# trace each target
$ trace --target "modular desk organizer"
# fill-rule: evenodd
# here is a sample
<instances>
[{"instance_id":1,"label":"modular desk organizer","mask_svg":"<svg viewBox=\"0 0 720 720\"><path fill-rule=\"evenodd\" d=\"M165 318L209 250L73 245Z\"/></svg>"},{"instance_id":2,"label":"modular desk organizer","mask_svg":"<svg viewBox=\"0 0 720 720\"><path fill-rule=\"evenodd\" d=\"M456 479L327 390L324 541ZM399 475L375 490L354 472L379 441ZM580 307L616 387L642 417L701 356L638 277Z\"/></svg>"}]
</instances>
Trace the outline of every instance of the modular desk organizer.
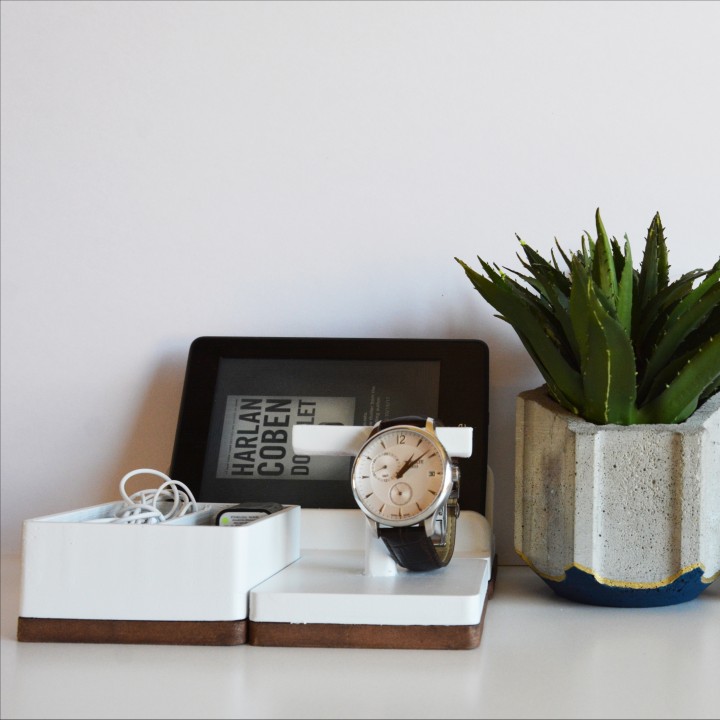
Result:
<instances>
[{"instance_id":1,"label":"modular desk organizer","mask_svg":"<svg viewBox=\"0 0 720 720\"><path fill-rule=\"evenodd\" d=\"M190 645L235 645L247 642L248 591L299 558L300 508L296 505L239 527L214 526L214 515L231 504L205 504L202 511L157 524L116 524L96 521L112 517L125 504L117 502L26 520L23 527L22 578L18 641L179 644Z\"/></svg>"},{"instance_id":2,"label":"modular desk organizer","mask_svg":"<svg viewBox=\"0 0 720 720\"><path fill-rule=\"evenodd\" d=\"M22 582L18 634L19 641L232 645L433 649L469 649L479 645L487 602L493 591L495 553L491 519L473 510L461 510L457 523L455 552L448 566L430 572L410 572L397 567L359 509L309 508L289 504L280 511L238 527L215 526L214 516L234 503L205 503L198 512L157 524L117 524L108 522L125 504L117 502L26 520L23 526ZM371 429L362 427L296 427L299 436L292 441L298 452L353 454ZM466 457L471 447L472 428L439 428L443 443L453 456ZM492 509L493 475L487 468L487 508ZM461 478L460 505L462 509L462 483L473 479Z\"/></svg>"}]
</instances>

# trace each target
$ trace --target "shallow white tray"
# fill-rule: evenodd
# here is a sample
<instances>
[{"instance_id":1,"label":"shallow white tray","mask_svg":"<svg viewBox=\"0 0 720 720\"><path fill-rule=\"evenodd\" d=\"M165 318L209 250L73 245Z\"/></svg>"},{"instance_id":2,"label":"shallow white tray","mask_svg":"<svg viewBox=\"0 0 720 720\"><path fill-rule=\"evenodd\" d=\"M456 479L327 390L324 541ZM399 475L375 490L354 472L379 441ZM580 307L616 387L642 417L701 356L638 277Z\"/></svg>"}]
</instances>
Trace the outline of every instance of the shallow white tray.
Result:
<instances>
[{"instance_id":1,"label":"shallow white tray","mask_svg":"<svg viewBox=\"0 0 720 720\"><path fill-rule=\"evenodd\" d=\"M216 512L229 504L207 504L207 511L196 516L153 525L135 525L86 522L91 519L111 516L123 503L110 503L83 509L26 520L23 526L21 617L98 620L202 621L234 621L247 619L248 590L296 560L300 554L300 507L288 506L280 512L240 527L220 527L210 524Z\"/></svg>"}]
</instances>

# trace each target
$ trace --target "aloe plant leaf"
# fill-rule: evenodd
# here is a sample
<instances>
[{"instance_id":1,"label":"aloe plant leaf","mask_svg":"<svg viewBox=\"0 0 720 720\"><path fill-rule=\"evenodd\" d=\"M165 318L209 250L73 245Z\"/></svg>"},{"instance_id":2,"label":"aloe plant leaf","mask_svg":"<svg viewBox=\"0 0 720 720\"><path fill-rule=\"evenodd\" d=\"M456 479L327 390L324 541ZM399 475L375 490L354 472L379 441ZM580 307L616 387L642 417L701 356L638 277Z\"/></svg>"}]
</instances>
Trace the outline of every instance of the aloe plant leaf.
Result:
<instances>
[{"instance_id":1,"label":"aloe plant leaf","mask_svg":"<svg viewBox=\"0 0 720 720\"><path fill-rule=\"evenodd\" d=\"M665 236L665 232L658 212L655 216L657 220L658 230L657 253L657 263L658 291L666 287L669 281L669 266L667 242Z\"/></svg>"},{"instance_id":2,"label":"aloe plant leaf","mask_svg":"<svg viewBox=\"0 0 720 720\"><path fill-rule=\"evenodd\" d=\"M553 266L558 272L562 272L555 256L554 251L551 247L550 254Z\"/></svg>"},{"instance_id":3,"label":"aloe plant leaf","mask_svg":"<svg viewBox=\"0 0 720 720\"><path fill-rule=\"evenodd\" d=\"M586 410L593 421L601 423L632 424L636 422L636 388L633 371L627 369L634 367L634 355L632 347L622 328L615 319L599 310L598 304L590 325L590 343L593 349L585 364L583 372L583 384L586 391Z\"/></svg>"},{"instance_id":4,"label":"aloe plant leaf","mask_svg":"<svg viewBox=\"0 0 720 720\"><path fill-rule=\"evenodd\" d=\"M546 266L535 265L534 270L536 274L535 284L548 302L553 317L557 322L562 333L559 343L566 348L565 352L577 362L578 352L573 329L569 314L569 296L570 284L568 278L567 286L568 292L564 293L564 287L558 287L555 271L548 270Z\"/></svg>"},{"instance_id":5,"label":"aloe plant leaf","mask_svg":"<svg viewBox=\"0 0 720 720\"><path fill-rule=\"evenodd\" d=\"M642 316L638 321L634 335L636 344L654 346L658 340L648 336L653 325L660 327L676 304L691 291L695 280L701 276L706 275L707 271L700 269L696 269L685 274L668 285L647 303Z\"/></svg>"},{"instance_id":6,"label":"aloe plant leaf","mask_svg":"<svg viewBox=\"0 0 720 720\"><path fill-rule=\"evenodd\" d=\"M692 303L684 303L694 293L691 293L680 302L684 304L684 313L675 317L671 323L669 318L665 325L665 332L651 354L644 369L639 389L639 397L644 398L654 378L666 364L671 361L677 349L688 335L701 325L704 319L708 317L720 300L720 285L716 281L713 287L700 296L694 296Z\"/></svg>"},{"instance_id":7,"label":"aloe plant leaf","mask_svg":"<svg viewBox=\"0 0 720 720\"><path fill-rule=\"evenodd\" d=\"M672 360L655 376L645 397L641 398L641 404L645 404L659 395L672 381L680 371L701 349L713 336L720 335L720 305L717 305L704 322L696 330L692 332L677 350ZM701 394L701 400L713 395L712 384Z\"/></svg>"},{"instance_id":8,"label":"aloe plant leaf","mask_svg":"<svg viewBox=\"0 0 720 720\"><path fill-rule=\"evenodd\" d=\"M639 297L636 310L642 315L647 305L668 283L668 263L667 248L662 225L659 213L656 213L648 229L645 248L640 268L639 287Z\"/></svg>"},{"instance_id":9,"label":"aloe plant leaf","mask_svg":"<svg viewBox=\"0 0 720 720\"><path fill-rule=\"evenodd\" d=\"M695 409L701 396L707 397L706 390L710 387L717 387L720 377L720 335L714 335L703 344L699 350L679 371L663 392L641 407L638 412L638 423L679 423L686 419Z\"/></svg>"},{"instance_id":10,"label":"aloe plant leaf","mask_svg":"<svg viewBox=\"0 0 720 720\"><path fill-rule=\"evenodd\" d=\"M619 283L619 280L625 267L625 257L619 243L614 236L611 240L612 255L615 268L615 273ZM625 236L625 244L629 242L626 234Z\"/></svg>"},{"instance_id":11,"label":"aloe plant leaf","mask_svg":"<svg viewBox=\"0 0 720 720\"><path fill-rule=\"evenodd\" d=\"M576 408L581 407L582 392L580 374L568 361L547 334L540 315L535 308L522 297L505 284L496 283L476 272L460 259L456 258L457 262L462 266L471 282L486 301L497 310L500 314L533 349L535 356L543 359L541 369L547 372L564 397Z\"/></svg>"},{"instance_id":12,"label":"aloe plant leaf","mask_svg":"<svg viewBox=\"0 0 720 720\"><path fill-rule=\"evenodd\" d=\"M686 294L669 315L667 321L668 326L675 323L690 307L707 293L716 288L720 279L720 259L708 273L703 281L695 288L690 292Z\"/></svg>"},{"instance_id":13,"label":"aloe plant leaf","mask_svg":"<svg viewBox=\"0 0 720 720\"><path fill-rule=\"evenodd\" d=\"M720 390L720 259L710 271L694 270L670 284L667 245L659 213L655 214L649 226L640 270L633 268L631 248L626 234L622 249L615 237L609 238L597 208L596 217L597 241L587 232L582 235L580 250L566 254L555 239L559 258L551 249L550 262L521 240L520 271L488 264L478 257L482 272L476 272L461 260L455 258L482 297L496 310L499 318L511 325L543 376L551 395L563 406L592 422L625 424L681 422L712 394ZM570 272L560 268L563 261Z\"/></svg>"},{"instance_id":14,"label":"aloe plant leaf","mask_svg":"<svg viewBox=\"0 0 720 720\"><path fill-rule=\"evenodd\" d=\"M570 258L565 252L560 245L556 237L555 239L555 244L563 260L566 264L569 271L570 271L572 267L572 263Z\"/></svg>"},{"instance_id":15,"label":"aloe plant leaf","mask_svg":"<svg viewBox=\"0 0 720 720\"><path fill-rule=\"evenodd\" d=\"M581 242L581 250L579 251L582 256L584 265L591 267L595 251L595 243L589 233L585 232L582 237Z\"/></svg>"},{"instance_id":16,"label":"aloe plant leaf","mask_svg":"<svg viewBox=\"0 0 720 720\"><path fill-rule=\"evenodd\" d=\"M547 385L550 393L558 403L575 414L582 415L582 408L573 403L564 393L556 382L552 374L545 365L542 359L537 353L531 343L520 333L516 331L519 338L529 355L539 370Z\"/></svg>"},{"instance_id":17,"label":"aloe plant leaf","mask_svg":"<svg viewBox=\"0 0 720 720\"><path fill-rule=\"evenodd\" d=\"M632 336L632 316L633 298L634 278L631 249L629 241L626 236L624 249L623 264L620 277L618 284L617 301L616 305L618 321L626 334L630 339Z\"/></svg>"},{"instance_id":18,"label":"aloe plant leaf","mask_svg":"<svg viewBox=\"0 0 720 720\"><path fill-rule=\"evenodd\" d=\"M638 397L638 405L641 406L646 404L661 394L695 353L696 351L683 354L682 356L676 358L662 369L654 378L646 393Z\"/></svg>"},{"instance_id":19,"label":"aloe plant leaf","mask_svg":"<svg viewBox=\"0 0 720 720\"><path fill-rule=\"evenodd\" d=\"M456 258L465 270L467 276L488 302L487 292L492 292L488 284L489 283L507 294L509 298L513 298L535 314L544 326L548 324L556 326L557 322L552 313L546 300L539 295L534 294L508 276L498 268L494 268L479 258L482 268L488 276L488 279L468 266L462 261Z\"/></svg>"},{"instance_id":20,"label":"aloe plant leaf","mask_svg":"<svg viewBox=\"0 0 720 720\"><path fill-rule=\"evenodd\" d=\"M537 264L532 265L520 259L522 266L531 273L531 278L515 271L505 268L509 272L520 277L537 290L546 299L550 301L551 297L559 295L569 296L570 284L568 279L564 278L565 282L558 282L555 269Z\"/></svg>"},{"instance_id":21,"label":"aloe plant leaf","mask_svg":"<svg viewBox=\"0 0 720 720\"><path fill-rule=\"evenodd\" d=\"M674 357L653 379L646 393L638 398L638 405L641 406L645 405L660 395L670 384L689 361L698 353L699 347L695 347L687 351Z\"/></svg>"},{"instance_id":22,"label":"aloe plant leaf","mask_svg":"<svg viewBox=\"0 0 720 720\"><path fill-rule=\"evenodd\" d=\"M491 266L490 264L478 257L481 267L491 281L495 284L515 293L532 306L536 306L539 309L547 307L546 301L539 295L534 294L508 276L505 271L497 266ZM458 260L464 266L469 278L474 281L483 277L483 276L465 265L462 261ZM510 270L514 274L518 275L520 274Z\"/></svg>"},{"instance_id":23,"label":"aloe plant leaf","mask_svg":"<svg viewBox=\"0 0 720 720\"><path fill-rule=\"evenodd\" d=\"M535 312L547 335L560 347L561 351L568 361L572 360L573 354L565 336L563 326L556 316L550 301L541 294L536 295L504 273L498 268L494 268L478 257L481 266L493 283L503 287L523 300ZM534 287L541 288L537 281L514 271L509 272L519 276ZM483 277L470 268L470 272L480 278ZM541 289L537 291L541 293Z\"/></svg>"},{"instance_id":24,"label":"aloe plant leaf","mask_svg":"<svg viewBox=\"0 0 720 720\"><path fill-rule=\"evenodd\" d=\"M528 260L518 257L523 267L532 274L532 278L513 271L509 271L519 276L534 288L546 299L555 313L562 313L567 311L570 288L570 279L558 268L557 264L553 265L548 262L528 246L523 244Z\"/></svg>"},{"instance_id":25,"label":"aloe plant leaf","mask_svg":"<svg viewBox=\"0 0 720 720\"><path fill-rule=\"evenodd\" d=\"M572 272L572 290L570 296L569 310L578 352L580 358L586 357L590 351L589 328L586 319L590 312L588 294L583 290L591 280L580 257L576 256L573 261Z\"/></svg>"},{"instance_id":26,"label":"aloe plant leaf","mask_svg":"<svg viewBox=\"0 0 720 720\"><path fill-rule=\"evenodd\" d=\"M639 296L637 306L639 311L643 310L651 298L656 296L658 283L657 280L657 227L654 219L648 230L645 247L640 267L639 284Z\"/></svg>"},{"instance_id":27,"label":"aloe plant leaf","mask_svg":"<svg viewBox=\"0 0 720 720\"><path fill-rule=\"evenodd\" d=\"M507 273L519 278L536 291L537 295L534 295L521 285L517 283L510 277L506 275L506 279L507 283L512 285L520 294L527 295L527 299L532 302L541 304L549 310L552 311L550 300L547 296L543 284L536 278L530 275L526 275L510 268L503 268Z\"/></svg>"},{"instance_id":28,"label":"aloe plant leaf","mask_svg":"<svg viewBox=\"0 0 720 720\"><path fill-rule=\"evenodd\" d=\"M713 309L699 326L689 334L678 348L678 355L688 352L694 352L701 346L711 337L716 334L720 334L720 303L713 308Z\"/></svg>"},{"instance_id":29,"label":"aloe plant leaf","mask_svg":"<svg viewBox=\"0 0 720 720\"><path fill-rule=\"evenodd\" d=\"M570 289L570 282L568 277L556 267L555 267L523 241L520 240L522 248L527 258L528 262L521 261L527 269L537 276L540 274L547 278L563 292L568 296Z\"/></svg>"},{"instance_id":30,"label":"aloe plant leaf","mask_svg":"<svg viewBox=\"0 0 720 720\"><path fill-rule=\"evenodd\" d=\"M598 235L592 267L592 275L596 284L605 295L611 302L614 308L616 306L618 290L614 259L610 242L602 222L599 209L596 209L596 226Z\"/></svg>"},{"instance_id":31,"label":"aloe plant leaf","mask_svg":"<svg viewBox=\"0 0 720 720\"><path fill-rule=\"evenodd\" d=\"M618 321L608 313L598 295L593 281L578 261L573 267L573 287L570 298L570 313L579 348L583 388L585 396L583 417L599 424L613 423L622 424L632 424L635 420L635 401L636 397L634 352L629 338Z\"/></svg>"},{"instance_id":32,"label":"aloe plant leaf","mask_svg":"<svg viewBox=\"0 0 720 720\"><path fill-rule=\"evenodd\" d=\"M542 283L535 278L511 270L507 271L520 278L537 292L532 292L509 276L504 274L501 283L505 288L523 300L536 313L547 334L559 344L567 347L567 342L564 337L563 327L550 298L546 294ZM566 349L562 350L567 354Z\"/></svg>"},{"instance_id":33,"label":"aloe plant leaf","mask_svg":"<svg viewBox=\"0 0 720 720\"><path fill-rule=\"evenodd\" d=\"M715 381L711 382L705 390L701 393L698 404L700 404L715 394L720 391L720 376L718 376Z\"/></svg>"}]
</instances>

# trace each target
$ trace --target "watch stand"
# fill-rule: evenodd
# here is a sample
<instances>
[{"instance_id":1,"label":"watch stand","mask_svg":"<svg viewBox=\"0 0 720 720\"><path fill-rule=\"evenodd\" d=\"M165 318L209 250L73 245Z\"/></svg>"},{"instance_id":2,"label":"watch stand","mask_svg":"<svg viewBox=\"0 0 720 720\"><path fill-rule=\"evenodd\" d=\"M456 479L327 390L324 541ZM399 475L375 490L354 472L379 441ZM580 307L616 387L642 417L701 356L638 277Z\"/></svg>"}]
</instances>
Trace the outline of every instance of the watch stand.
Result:
<instances>
[{"instance_id":1,"label":"watch stand","mask_svg":"<svg viewBox=\"0 0 720 720\"><path fill-rule=\"evenodd\" d=\"M393 558L389 555L386 548L382 542L373 531L369 524L365 522L364 565L363 574L368 577L395 577L398 573L398 568L396 563Z\"/></svg>"},{"instance_id":2,"label":"watch stand","mask_svg":"<svg viewBox=\"0 0 720 720\"><path fill-rule=\"evenodd\" d=\"M410 572L397 567L359 509L317 509L303 508L301 512L301 556L299 560L251 590L249 597L249 643L258 646L279 646L428 649L471 649L480 643L485 611L494 581L494 539L489 519L475 511L461 510L458 520L455 550L452 560L446 567L427 572ZM322 452L329 454L353 454L366 438L370 428L296 426L293 436L293 447L297 453ZM469 450L472 430L468 428L438 428L451 431L441 438L450 453L458 457ZM488 486L492 486L492 474L488 467ZM470 483L472 478L462 478L460 483Z\"/></svg>"},{"instance_id":3,"label":"watch stand","mask_svg":"<svg viewBox=\"0 0 720 720\"><path fill-rule=\"evenodd\" d=\"M250 645L275 646L435 649L470 649L479 645L486 604L492 593L494 547L491 528L486 518L474 511L461 511L458 522L455 554L447 567L435 571L415 573L387 566L385 549L369 538L365 517L360 510L302 509L301 558L250 591L249 634Z\"/></svg>"}]
</instances>

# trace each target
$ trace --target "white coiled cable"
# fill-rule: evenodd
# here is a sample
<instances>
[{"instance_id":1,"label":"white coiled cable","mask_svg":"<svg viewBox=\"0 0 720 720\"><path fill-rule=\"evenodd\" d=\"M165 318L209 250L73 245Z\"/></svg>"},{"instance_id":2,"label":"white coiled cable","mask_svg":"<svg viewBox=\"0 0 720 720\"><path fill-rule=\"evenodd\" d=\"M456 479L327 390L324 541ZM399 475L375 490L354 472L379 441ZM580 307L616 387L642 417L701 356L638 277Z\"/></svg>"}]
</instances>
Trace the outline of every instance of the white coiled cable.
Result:
<instances>
[{"instance_id":1,"label":"white coiled cable","mask_svg":"<svg viewBox=\"0 0 720 720\"><path fill-rule=\"evenodd\" d=\"M133 524L154 524L182 517L191 512L197 512L199 508L193 494L185 484L179 481L173 480L164 473L154 469L142 468L127 473L120 482L119 489L125 505L117 511L115 517L107 518L107 522ZM127 494L126 485L131 478L145 474L156 476L165 481L157 488L140 490L131 495ZM157 506L161 503L171 502L171 507L164 512Z\"/></svg>"}]
</instances>

